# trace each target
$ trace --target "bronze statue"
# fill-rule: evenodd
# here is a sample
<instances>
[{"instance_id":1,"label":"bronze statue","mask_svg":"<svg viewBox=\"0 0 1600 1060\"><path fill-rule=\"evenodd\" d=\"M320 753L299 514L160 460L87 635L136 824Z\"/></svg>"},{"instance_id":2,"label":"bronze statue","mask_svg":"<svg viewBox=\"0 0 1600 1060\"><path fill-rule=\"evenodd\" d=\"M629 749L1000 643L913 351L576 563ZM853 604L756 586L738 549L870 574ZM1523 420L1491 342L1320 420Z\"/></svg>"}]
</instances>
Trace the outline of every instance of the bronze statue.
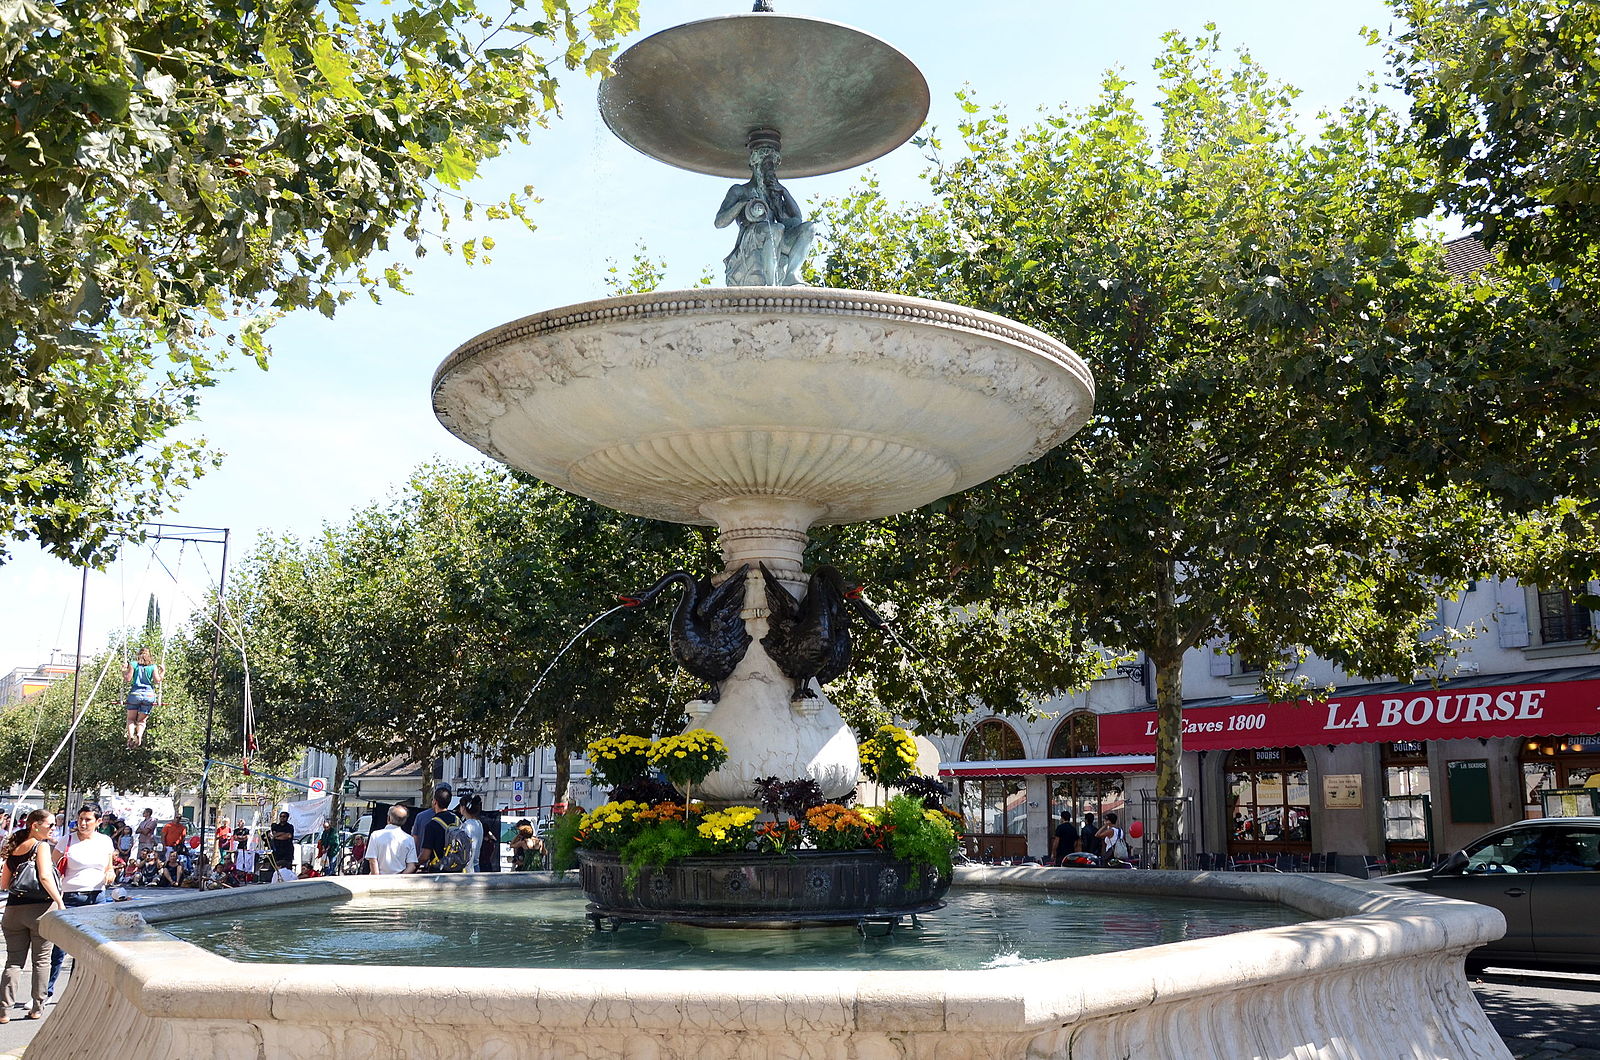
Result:
<instances>
[{"instance_id":1,"label":"bronze statue","mask_svg":"<svg viewBox=\"0 0 1600 1060\"><path fill-rule=\"evenodd\" d=\"M749 136L751 180L729 188L715 219L715 226L722 229L737 220L740 231L733 250L725 259L725 282L730 286L803 285L799 274L813 237L813 222L804 220L796 199L777 181L776 172L780 159L778 135L763 129Z\"/></svg>"},{"instance_id":2,"label":"bronze statue","mask_svg":"<svg viewBox=\"0 0 1600 1060\"><path fill-rule=\"evenodd\" d=\"M708 682L710 687L700 699L714 703L720 699L721 683L729 677L745 655L752 638L746 630L741 612L744 604L745 576L749 567L746 563L715 588L710 578L696 579L686 571L676 570L665 575L649 588L635 596L618 596L619 601L629 608L648 607L670 584L679 583L684 590L670 620L669 646L674 659L691 674Z\"/></svg>"},{"instance_id":3,"label":"bronze statue","mask_svg":"<svg viewBox=\"0 0 1600 1060\"><path fill-rule=\"evenodd\" d=\"M872 628L881 628L885 621L861 599L861 587L847 585L838 569L824 564L811 573L805 601L797 601L765 565L761 565L769 608L769 631L760 641L770 657L795 684L792 702L816 697L807 685L813 676L823 685L844 674L851 660L850 609L857 610Z\"/></svg>"}]
</instances>

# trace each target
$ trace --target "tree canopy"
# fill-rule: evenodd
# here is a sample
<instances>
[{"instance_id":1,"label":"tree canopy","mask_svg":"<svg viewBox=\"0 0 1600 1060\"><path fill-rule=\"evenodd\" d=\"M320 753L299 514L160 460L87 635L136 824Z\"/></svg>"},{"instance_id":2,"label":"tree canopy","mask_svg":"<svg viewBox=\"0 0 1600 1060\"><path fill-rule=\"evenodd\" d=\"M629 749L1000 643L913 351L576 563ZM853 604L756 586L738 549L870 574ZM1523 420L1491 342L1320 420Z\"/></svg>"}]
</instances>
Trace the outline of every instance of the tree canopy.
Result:
<instances>
[{"instance_id":1,"label":"tree canopy","mask_svg":"<svg viewBox=\"0 0 1600 1060\"><path fill-rule=\"evenodd\" d=\"M0 422L0 559L7 540L35 539L63 559L99 563L114 551L113 531L153 514L210 464L203 443L171 437L234 348L265 364L264 331L280 314L307 307L329 315L359 291L404 290L404 266L367 264L395 240L422 255L431 241L474 261L493 247L488 237L453 246L447 231L452 215L472 217L475 205L457 193L479 166L554 112L557 70L603 71L619 34L637 27L636 0L597 0L581 11L560 0L483 7L473 0L408 0L385 6L242 0L149 0L138 5L9 0L0 6ZM526 194L478 210L492 217L525 217Z\"/></svg>"},{"instance_id":2,"label":"tree canopy","mask_svg":"<svg viewBox=\"0 0 1600 1060\"><path fill-rule=\"evenodd\" d=\"M637 592L670 566L706 567L705 543L695 531L614 513L517 473L488 468L427 465L388 502L369 507L310 541L263 540L229 586L230 609L244 622L262 746L315 746L369 760L403 754L422 764L427 789L435 758L474 746L503 761L553 743L563 765L588 739L626 727L649 732L674 727L695 684L676 681L665 647L665 613L617 615L599 624L557 662L562 645L625 592Z\"/></svg>"},{"instance_id":3,"label":"tree canopy","mask_svg":"<svg viewBox=\"0 0 1600 1060\"><path fill-rule=\"evenodd\" d=\"M1171 37L1156 65L1160 123L1145 123L1121 74L1107 74L1098 102L1020 126L969 99L954 158L935 140L930 205L893 209L871 185L829 206L828 283L935 297L1011 316L1060 338L1087 359L1097 382L1096 412L1079 436L1042 460L982 487L872 527L839 530L819 546L844 566L860 541L889 540L863 555L892 557L882 577L1011 616L1018 634L968 651L958 633L938 654L975 678L993 671L1036 691L1061 690L1051 663L1029 644L1027 615L1060 612L1076 637L1119 653L1143 652L1157 669L1159 795L1177 796L1183 652L1212 640L1274 671L1278 661L1309 649L1358 673L1413 674L1436 664L1442 645L1421 636L1434 618L1437 589L1481 563L1506 535L1495 507L1467 486L1406 481L1394 490L1381 469L1352 459L1371 433L1350 411L1387 401L1393 377L1326 378L1318 369L1329 362L1383 358L1417 298L1449 300L1455 287L1438 242L1416 233L1418 163L1397 116L1369 98L1355 98L1311 136L1294 126L1292 90L1274 81L1246 56L1224 65L1218 40ZM1172 841L1176 821L1164 818L1159 833Z\"/></svg>"}]
</instances>

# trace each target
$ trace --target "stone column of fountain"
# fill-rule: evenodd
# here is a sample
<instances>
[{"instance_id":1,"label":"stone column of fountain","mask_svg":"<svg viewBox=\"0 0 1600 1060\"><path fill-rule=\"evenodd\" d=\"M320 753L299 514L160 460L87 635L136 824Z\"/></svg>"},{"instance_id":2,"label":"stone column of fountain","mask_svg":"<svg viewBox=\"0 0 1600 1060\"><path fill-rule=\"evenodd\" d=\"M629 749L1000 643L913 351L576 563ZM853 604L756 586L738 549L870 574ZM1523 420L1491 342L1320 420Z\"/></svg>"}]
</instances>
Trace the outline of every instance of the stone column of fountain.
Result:
<instances>
[{"instance_id":1,"label":"stone column of fountain","mask_svg":"<svg viewBox=\"0 0 1600 1060\"><path fill-rule=\"evenodd\" d=\"M757 776L812 777L835 798L854 788L859 773L855 738L825 694L801 699L760 642L768 627L762 563L799 599L807 592L802 557L811 526L884 518L973 486L1044 453L1078 430L1092 410L1093 382L1081 359L1048 336L1004 318L925 299L796 285L811 229L776 176L836 172L876 158L905 142L926 118L929 89L911 61L877 38L836 23L764 12L707 19L660 32L624 51L600 92L602 115L618 137L653 158L694 171L746 180L728 190L713 220L739 230L727 264L729 287L610 298L535 314L480 335L454 351L434 376L434 407L444 426L487 454L597 502L636 515L718 527L726 574L750 563L743 617L754 640L716 702L691 704L692 723L716 731L729 747L729 762L697 789L717 800L747 800Z\"/></svg>"}]
</instances>

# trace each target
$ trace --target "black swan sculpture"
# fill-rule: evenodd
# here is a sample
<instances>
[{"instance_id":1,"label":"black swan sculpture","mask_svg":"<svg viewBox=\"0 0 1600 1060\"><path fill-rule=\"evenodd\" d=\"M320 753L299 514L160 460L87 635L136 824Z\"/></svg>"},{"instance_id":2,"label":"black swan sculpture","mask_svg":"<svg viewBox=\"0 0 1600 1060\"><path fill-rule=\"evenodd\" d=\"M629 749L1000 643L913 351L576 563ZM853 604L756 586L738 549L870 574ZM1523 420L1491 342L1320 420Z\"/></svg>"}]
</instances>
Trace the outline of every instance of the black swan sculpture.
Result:
<instances>
[{"instance_id":1,"label":"black swan sculpture","mask_svg":"<svg viewBox=\"0 0 1600 1060\"><path fill-rule=\"evenodd\" d=\"M848 585L840 571L827 564L813 570L804 602L797 600L763 563L761 567L769 609L769 631L762 639L763 646L782 672L796 684L792 702L816 697L808 685L813 677L823 685L842 675L849 667L851 657L850 610L857 610L872 628L882 628L885 622L861 597L861 587Z\"/></svg>"},{"instance_id":2,"label":"black swan sculpture","mask_svg":"<svg viewBox=\"0 0 1600 1060\"><path fill-rule=\"evenodd\" d=\"M744 605L745 578L749 565L744 564L717 587L710 578L697 579L684 570L673 570L638 595L618 595L618 601L628 608L649 607L669 585L676 583L684 588L670 620L669 645L674 659L691 674L709 683L708 691L700 698L713 703L719 701L722 683L730 676L744 656L753 638L746 630L741 612Z\"/></svg>"}]
</instances>

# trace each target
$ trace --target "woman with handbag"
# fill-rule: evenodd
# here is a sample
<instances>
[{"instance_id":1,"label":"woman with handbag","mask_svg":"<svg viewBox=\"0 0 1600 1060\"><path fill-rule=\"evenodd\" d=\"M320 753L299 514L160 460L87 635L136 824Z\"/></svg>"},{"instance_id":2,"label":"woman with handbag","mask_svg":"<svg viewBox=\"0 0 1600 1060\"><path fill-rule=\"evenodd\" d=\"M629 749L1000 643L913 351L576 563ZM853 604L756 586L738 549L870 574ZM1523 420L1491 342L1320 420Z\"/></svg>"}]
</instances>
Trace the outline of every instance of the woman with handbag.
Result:
<instances>
[{"instance_id":1,"label":"woman with handbag","mask_svg":"<svg viewBox=\"0 0 1600 1060\"><path fill-rule=\"evenodd\" d=\"M7 892L6 908L0 919L0 932L6 945L6 962L0 982L0 1023L9 1022L9 1015L25 963L31 959L32 970L30 1019L42 1019L48 979L51 943L40 933L38 923L43 913L64 907L55 869L53 852L49 840L52 817L40 808L29 813L24 828L12 834L6 844L3 865L0 869L0 888Z\"/></svg>"}]
</instances>

